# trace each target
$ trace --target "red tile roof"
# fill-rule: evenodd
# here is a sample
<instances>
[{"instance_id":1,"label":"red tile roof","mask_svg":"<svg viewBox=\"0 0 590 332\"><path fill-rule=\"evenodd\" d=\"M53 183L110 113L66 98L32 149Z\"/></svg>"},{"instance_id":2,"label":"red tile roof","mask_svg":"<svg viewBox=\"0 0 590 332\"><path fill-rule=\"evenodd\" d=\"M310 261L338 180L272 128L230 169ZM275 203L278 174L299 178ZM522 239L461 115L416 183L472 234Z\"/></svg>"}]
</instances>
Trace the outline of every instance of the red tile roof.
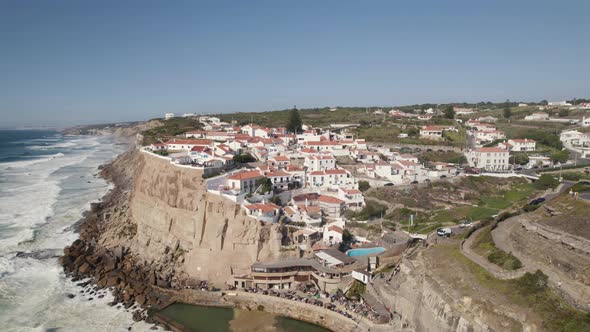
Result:
<instances>
[{"instance_id":1,"label":"red tile roof","mask_svg":"<svg viewBox=\"0 0 590 332\"><path fill-rule=\"evenodd\" d=\"M210 145L214 141L206 139L194 140L185 140L173 139L168 141L167 140L166 144L171 144L190 145Z\"/></svg>"},{"instance_id":2,"label":"red tile roof","mask_svg":"<svg viewBox=\"0 0 590 332\"><path fill-rule=\"evenodd\" d=\"M338 233L343 234L343 229L341 227L334 225L328 227L328 231L334 231Z\"/></svg>"},{"instance_id":3,"label":"red tile roof","mask_svg":"<svg viewBox=\"0 0 590 332\"><path fill-rule=\"evenodd\" d=\"M252 204L243 206L249 210L259 210L264 213L270 212L276 210L280 207L274 204L270 203L261 204L263 203L259 203L257 204Z\"/></svg>"},{"instance_id":4,"label":"red tile roof","mask_svg":"<svg viewBox=\"0 0 590 332\"><path fill-rule=\"evenodd\" d=\"M227 177L227 179L234 180L243 180L256 178L263 177L263 175L258 171L242 171L244 172L235 173Z\"/></svg>"},{"instance_id":5,"label":"red tile roof","mask_svg":"<svg viewBox=\"0 0 590 332\"><path fill-rule=\"evenodd\" d=\"M477 152L501 152L508 153L508 151L504 149L497 147L483 147L475 150Z\"/></svg>"},{"instance_id":6,"label":"red tile roof","mask_svg":"<svg viewBox=\"0 0 590 332\"><path fill-rule=\"evenodd\" d=\"M340 204L344 203L344 201L332 196L325 195L321 195L318 197L318 201L330 204Z\"/></svg>"}]
</instances>

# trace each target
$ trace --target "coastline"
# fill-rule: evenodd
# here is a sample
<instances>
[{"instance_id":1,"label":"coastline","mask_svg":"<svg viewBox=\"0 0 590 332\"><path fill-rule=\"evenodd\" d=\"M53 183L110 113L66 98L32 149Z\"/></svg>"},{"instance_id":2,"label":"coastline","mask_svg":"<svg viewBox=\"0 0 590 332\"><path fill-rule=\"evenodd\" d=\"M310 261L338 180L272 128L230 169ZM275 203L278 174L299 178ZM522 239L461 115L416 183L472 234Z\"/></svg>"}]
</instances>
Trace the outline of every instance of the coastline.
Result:
<instances>
[{"instance_id":1,"label":"coastline","mask_svg":"<svg viewBox=\"0 0 590 332\"><path fill-rule=\"evenodd\" d=\"M191 280L177 278L173 272L154 262L146 263L139 255L132 253L128 246L114 241L106 241L100 236L114 231L120 231L120 225L110 225L114 213L125 215L132 192L136 163L139 163L138 153L131 141L128 149L109 163L99 166L100 176L114 187L96 203L92 203L90 208L74 226L80 238L64 248L64 253L59 260L68 278L75 282L88 278L88 281L78 282L79 286L90 286L91 292L108 291L113 294L114 300L109 305L120 306L133 311L133 320L160 325L170 329L172 326L151 313L176 301L198 305L219 305L252 310L257 310L259 302L268 303L265 307L268 312L318 325L333 330L354 330L355 321L329 311L323 315L317 316L318 307L305 304L302 310L290 310L302 304L288 300L253 294L231 297L230 293L190 290ZM128 223L125 231L130 240L135 235L132 223ZM202 294L210 294L215 300L208 299ZM186 295L192 292L198 295Z\"/></svg>"}]
</instances>

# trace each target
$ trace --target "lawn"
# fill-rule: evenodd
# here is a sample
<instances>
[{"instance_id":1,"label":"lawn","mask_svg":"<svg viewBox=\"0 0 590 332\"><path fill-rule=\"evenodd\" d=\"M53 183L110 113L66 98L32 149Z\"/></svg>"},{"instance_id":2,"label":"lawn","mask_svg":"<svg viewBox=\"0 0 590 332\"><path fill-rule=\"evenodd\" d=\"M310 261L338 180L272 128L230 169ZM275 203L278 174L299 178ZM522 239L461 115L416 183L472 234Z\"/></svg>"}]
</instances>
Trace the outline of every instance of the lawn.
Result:
<instances>
[{"instance_id":1,"label":"lawn","mask_svg":"<svg viewBox=\"0 0 590 332\"><path fill-rule=\"evenodd\" d=\"M485 219L497 214L501 211L521 202L526 201L531 197L535 190L532 184L516 184L512 189L503 191L499 195L489 194L484 195L479 198L479 204L476 206L469 206L457 207L446 210L440 210L436 211L432 218L436 221L442 223L456 223L462 220L469 220L476 221Z\"/></svg>"},{"instance_id":2,"label":"lawn","mask_svg":"<svg viewBox=\"0 0 590 332\"><path fill-rule=\"evenodd\" d=\"M463 220L467 220L476 221L485 219L491 217L499 212L499 210L487 207L477 206L466 206L462 207L458 207L446 210L437 210L431 218L437 222L442 223L458 223Z\"/></svg>"}]
</instances>

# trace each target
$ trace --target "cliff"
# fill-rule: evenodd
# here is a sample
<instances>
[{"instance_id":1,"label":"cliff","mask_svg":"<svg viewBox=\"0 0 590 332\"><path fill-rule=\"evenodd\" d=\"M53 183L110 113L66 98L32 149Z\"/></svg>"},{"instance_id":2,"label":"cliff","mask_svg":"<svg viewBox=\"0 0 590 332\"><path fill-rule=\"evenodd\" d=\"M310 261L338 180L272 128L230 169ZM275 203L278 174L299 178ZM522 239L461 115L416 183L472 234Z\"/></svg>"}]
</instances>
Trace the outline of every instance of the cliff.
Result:
<instances>
[{"instance_id":1,"label":"cliff","mask_svg":"<svg viewBox=\"0 0 590 332\"><path fill-rule=\"evenodd\" d=\"M280 250L281 236L278 225L264 225L252 218L247 217L239 205L215 195L206 192L206 185L200 170L175 166L162 158L138 152L131 162L136 165L132 189L130 193L128 221L136 225L136 231L130 244L131 251L144 261L154 261L175 266L177 274L182 273L187 277L211 281L215 284L220 285L226 282L233 271L237 273L247 272L253 262L275 259Z\"/></svg>"}]
</instances>

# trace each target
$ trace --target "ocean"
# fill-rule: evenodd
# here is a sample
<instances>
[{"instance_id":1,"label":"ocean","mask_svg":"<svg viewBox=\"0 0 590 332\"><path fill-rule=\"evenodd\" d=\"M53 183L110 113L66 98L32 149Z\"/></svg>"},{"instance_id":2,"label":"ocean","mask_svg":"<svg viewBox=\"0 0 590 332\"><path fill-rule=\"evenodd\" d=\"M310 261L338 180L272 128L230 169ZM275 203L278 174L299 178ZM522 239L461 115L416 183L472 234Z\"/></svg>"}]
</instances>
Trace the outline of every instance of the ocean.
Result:
<instances>
[{"instance_id":1,"label":"ocean","mask_svg":"<svg viewBox=\"0 0 590 332\"><path fill-rule=\"evenodd\" d=\"M96 202L110 189L110 185L98 176L98 166L111 160L125 149L109 137L64 136L55 131L15 130L0 130L0 331L127 331L131 325L133 331L145 331L153 327L143 322L133 323L131 312L107 305L114 298L106 291L103 298L80 293L81 287L65 277L57 258L65 247L78 237L72 226L80 218L91 202Z\"/></svg>"}]
</instances>

